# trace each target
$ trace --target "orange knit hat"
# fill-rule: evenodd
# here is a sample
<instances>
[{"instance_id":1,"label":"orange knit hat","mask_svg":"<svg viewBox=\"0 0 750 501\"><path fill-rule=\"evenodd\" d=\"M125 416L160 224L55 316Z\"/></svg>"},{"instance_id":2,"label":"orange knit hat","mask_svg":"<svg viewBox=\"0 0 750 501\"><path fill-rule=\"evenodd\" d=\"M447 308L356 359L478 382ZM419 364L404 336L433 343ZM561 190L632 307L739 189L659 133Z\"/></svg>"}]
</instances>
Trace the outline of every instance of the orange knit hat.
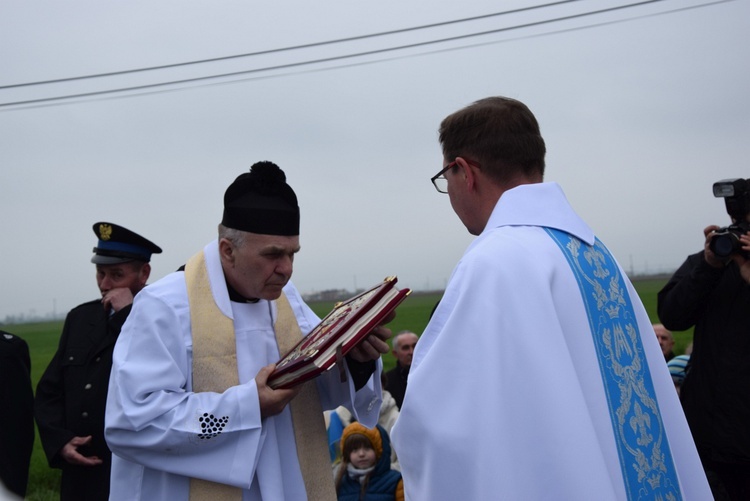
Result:
<instances>
[{"instance_id":1,"label":"orange knit hat","mask_svg":"<svg viewBox=\"0 0 750 501\"><path fill-rule=\"evenodd\" d=\"M382 438L378 429L376 428L368 428L357 422L352 422L342 431L341 442L342 449L347 440L351 435L358 434L364 435L370 442L376 453L378 460L381 456L383 451Z\"/></svg>"}]
</instances>

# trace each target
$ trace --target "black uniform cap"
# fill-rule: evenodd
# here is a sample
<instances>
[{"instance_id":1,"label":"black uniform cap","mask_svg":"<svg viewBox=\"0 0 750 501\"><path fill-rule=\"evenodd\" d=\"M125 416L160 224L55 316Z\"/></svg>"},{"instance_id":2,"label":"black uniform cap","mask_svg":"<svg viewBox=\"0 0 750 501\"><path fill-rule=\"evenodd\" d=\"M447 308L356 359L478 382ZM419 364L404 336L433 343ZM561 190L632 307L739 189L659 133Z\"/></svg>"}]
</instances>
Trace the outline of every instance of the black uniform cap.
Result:
<instances>
[{"instance_id":1,"label":"black uniform cap","mask_svg":"<svg viewBox=\"0 0 750 501\"><path fill-rule=\"evenodd\" d=\"M99 240L97 246L93 250L95 254L90 261L96 264L117 264L135 260L149 262L152 254L162 252L161 248L147 239L121 226L112 223L98 222L93 225L93 229Z\"/></svg>"},{"instance_id":2,"label":"black uniform cap","mask_svg":"<svg viewBox=\"0 0 750 501\"><path fill-rule=\"evenodd\" d=\"M287 184L284 172L274 163L267 161L252 164L251 171L238 176L225 192L222 225L242 231L260 234L288 236L299 235L300 214L296 195L291 187Z\"/></svg>"}]
</instances>

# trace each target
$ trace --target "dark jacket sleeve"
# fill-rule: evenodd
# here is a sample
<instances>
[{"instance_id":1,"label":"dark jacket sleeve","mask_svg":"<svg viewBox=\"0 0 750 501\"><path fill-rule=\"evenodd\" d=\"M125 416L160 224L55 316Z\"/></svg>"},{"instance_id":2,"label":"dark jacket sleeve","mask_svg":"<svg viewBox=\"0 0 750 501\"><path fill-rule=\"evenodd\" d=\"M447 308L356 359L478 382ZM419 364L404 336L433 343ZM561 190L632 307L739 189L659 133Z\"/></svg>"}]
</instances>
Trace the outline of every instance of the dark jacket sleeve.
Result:
<instances>
[{"instance_id":1,"label":"dark jacket sleeve","mask_svg":"<svg viewBox=\"0 0 750 501\"><path fill-rule=\"evenodd\" d=\"M0 479L10 491L21 497L25 496L34 437L33 418L33 395L30 374L31 365L28 345L23 339L0 331L3 337L0 341L0 404L3 408L0 412Z\"/></svg>"},{"instance_id":2,"label":"dark jacket sleeve","mask_svg":"<svg viewBox=\"0 0 750 501\"><path fill-rule=\"evenodd\" d=\"M657 299L657 312L660 320L668 330L682 331L694 326L703 315L709 298L721 280L724 269L711 267L704 259L703 251L688 257L658 294Z\"/></svg>"},{"instance_id":3,"label":"dark jacket sleeve","mask_svg":"<svg viewBox=\"0 0 750 501\"><path fill-rule=\"evenodd\" d=\"M66 319L57 351L37 384L34 411L40 437L45 454L51 467L60 467L64 464L64 460L58 454L64 445L70 441L76 434L66 428L66 420L65 397L62 360L70 331L70 314Z\"/></svg>"}]
</instances>

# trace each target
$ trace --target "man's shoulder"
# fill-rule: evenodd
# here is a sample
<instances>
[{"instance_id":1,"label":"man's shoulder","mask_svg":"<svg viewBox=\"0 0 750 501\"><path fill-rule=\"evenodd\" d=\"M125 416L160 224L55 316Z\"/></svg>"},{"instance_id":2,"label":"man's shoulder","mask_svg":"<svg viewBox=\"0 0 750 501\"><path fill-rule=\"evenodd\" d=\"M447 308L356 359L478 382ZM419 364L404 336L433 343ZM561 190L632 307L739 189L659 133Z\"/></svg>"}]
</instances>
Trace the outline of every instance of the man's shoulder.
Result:
<instances>
[{"instance_id":1,"label":"man's shoulder","mask_svg":"<svg viewBox=\"0 0 750 501\"><path fill-rule=\"evenodd\" d=\"M101 299L96 299L80 304L72 309L67 315L73 315L88 314L98 310L103 309Z\"/></svg>"},{"instance_id":2,"label":"man's shoulder","mask_svg":"<svg viewBox=\"0 0 750 501\"><path fill-rule=\"evenodd\" d=\"M1 330L0 331L0 352L9 353L20 352L24 352L28 353L28 344L24 339L14 334Z\"/></svg>"},{"instance_id":3,"label":"man's shoulder","mask_svg":"<svg viewBox=\"0 0 750 501\"><path fill-rule=\"evenodd\" d=\"M403 368L403 367L397 359L396 362L393 368L386 372L387 373L396 373L400 372Z\"/></svg>"},{"instance_id":4,"label":"man's shoulder","mask_svg":"<svg viewBox=\"0 0 750 501\"><path fill-rule=\"evenodd\" d=\"M387 376L391 374L395 374L397 373L399 369L398 365L393 368L385 372L386 377Z\"/></svg>"},{"instance_id":5,"label":"man's shoulder","mask_svg":"<svg viewBox=\"0 0 750 501\"><path fill-rule=\"evenodd\" d=\"M78 330L83 326L95 323L106 318L106 312L100 298L80 304L69 311L65 319L65 329L71 330Z\"/></svg>"},{"instance_id":6,"label":"man's shoulder","mask_svg":"<svg viewBox=\"0 0 750 501\"><path fill-rule=\"evenodd\" d=\"M468 273L486 277L502 274L516 274L520 270L533 270L537 268L540 257L546 254L550 245L555 245L542 226L502 226L487 230L468 247L458 264L458 268L463 273Z\"/></svg>"},{"instance_id":7,"label":"man's shoulder","mask_svg":"<svg viewBox=\"0 0 750 501\"><path fill-rule=\"evenodd\" d=\"M184 288L186 288L185 275L184 269L178 269L178 270L168 274L153 283L146 286L143 290L147 290L151 292L171 291L180 285Z\"/></svg>"},{"instance_id":8,"label":"man's shoulder","mask_svg":"<svg viewBox=\"0 0 750 501\"><path fill-rule=\"evenodd\" d=\"M187 290L184 270L178 270L168 274L156 281L145 286L138 294L158 296L168 295Z\"/></svg>"},{"instance_id":9,"label":"man's shoulder","mask_svg":"<svg viewBox=\"0 0 750 501\"><path fill-rule=\"evenodd\" d=\"M148 303L159 302L174 308L178 308L187 305L187 286L185 280L185 275L183 271L176 271L143 288L138 294L134 302L134 307L142 303Z\"/></svg>"}]
</instances>

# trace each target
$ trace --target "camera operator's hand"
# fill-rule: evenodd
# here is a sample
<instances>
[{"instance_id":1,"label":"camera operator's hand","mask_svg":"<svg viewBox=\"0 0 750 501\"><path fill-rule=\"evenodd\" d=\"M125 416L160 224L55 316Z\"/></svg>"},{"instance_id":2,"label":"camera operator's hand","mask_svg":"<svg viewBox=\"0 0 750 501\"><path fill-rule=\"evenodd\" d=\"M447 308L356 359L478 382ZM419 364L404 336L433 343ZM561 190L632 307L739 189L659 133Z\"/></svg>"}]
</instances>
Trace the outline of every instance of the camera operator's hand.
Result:
<instances>
[{"instance_id":1,"label":"camera operator's hand","mask_svg":"<svg viewBox=\"0 0 750 501\"><path fill-rule=\"evenodd\" d=\"M716 230L720 229L720 226L712 225L707 227L703 230L705 238L704 251L704 257L707 263L711 266L715 268L723 268L725 264L724 260L718 258L710 248L709 244L712 238L713 234Z\"/></svg>"},{"instance_id":2,"label":"camera operator's hand","mask_svg":"<svg viewBox=\"0 0 750 501\"><path fill-rule=\"evenodd\" d=\"M737 265L740 271L741 276L746 282L750 284L750 260L739 253L735 253L730 257ZM750 254L750 232L740 235L740 241L742 245L742 250Z\"/></svg>"}]
</instances>

